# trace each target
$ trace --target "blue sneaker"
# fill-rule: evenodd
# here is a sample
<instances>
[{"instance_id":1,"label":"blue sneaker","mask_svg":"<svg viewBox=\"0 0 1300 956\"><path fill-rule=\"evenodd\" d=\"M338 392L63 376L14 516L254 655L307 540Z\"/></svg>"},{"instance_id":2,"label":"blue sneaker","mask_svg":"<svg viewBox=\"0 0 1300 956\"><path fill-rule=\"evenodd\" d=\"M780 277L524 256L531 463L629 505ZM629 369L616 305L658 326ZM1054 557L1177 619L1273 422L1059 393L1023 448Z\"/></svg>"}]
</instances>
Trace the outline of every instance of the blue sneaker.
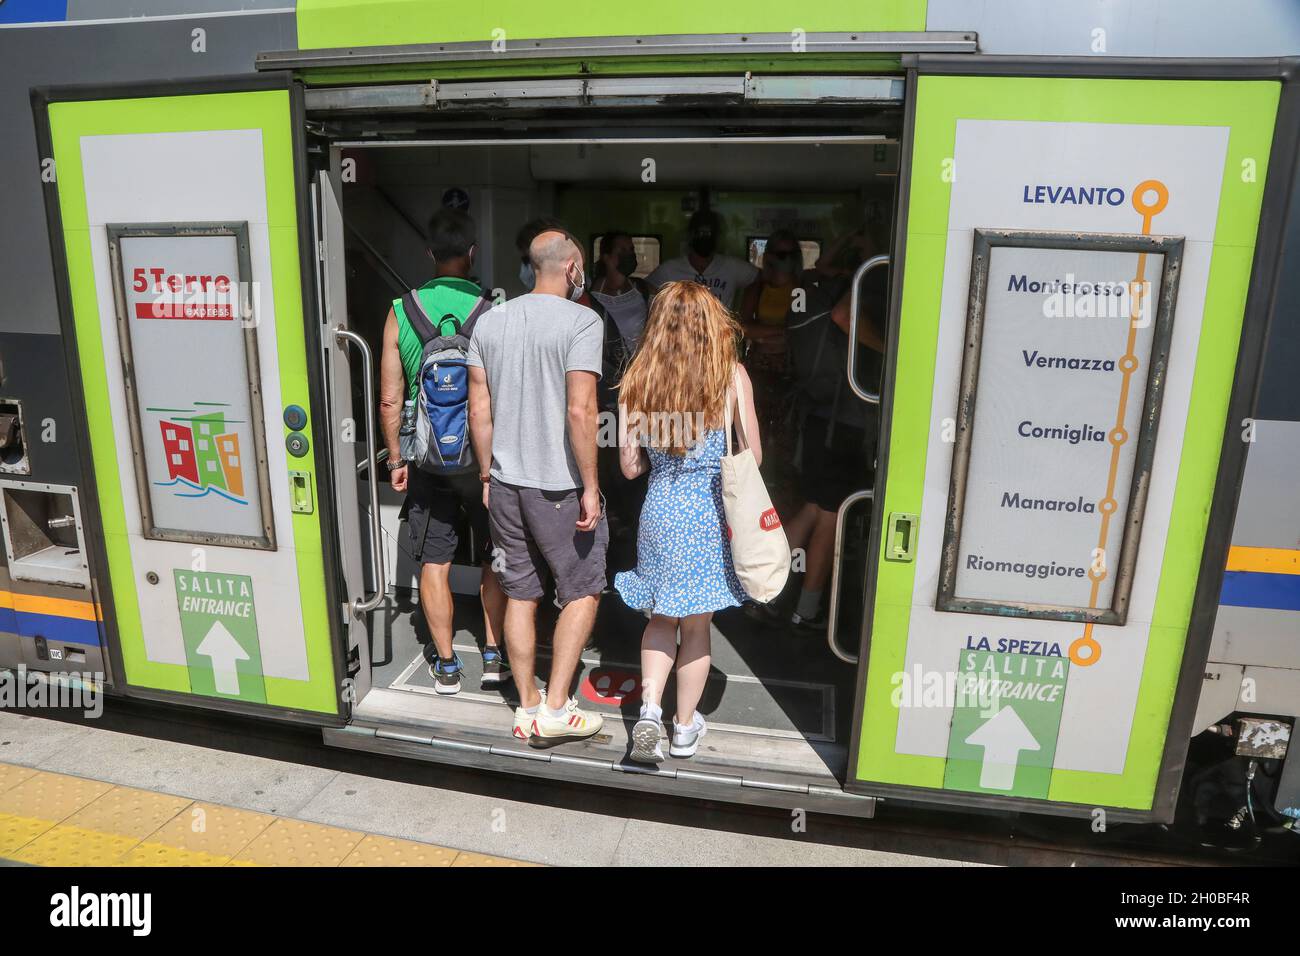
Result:
<instances>
[{"instance_id":1,"label":"blue sneaker","mask_svg":"<svg viewBox=\"0 0 1300 956\"><path fill-rule=\"evenodd\" d=\"M508 663L496 647L485 647L482 656L483 670L481 680L481 685L486 687L499 685L507 679L510 673L510 667Z\"/></svg>"},{"instance_id":2,"label":"blue sneaker","mask_svg":"<svg viewBox=\"0 0 1300 956\"><path fill-rule=\"evenodd\" d=\"M435 690L438 695L455 695L460 691L463 666L457 654L453 653L453 657L449 660L438 658L429 666L429 671L435 682Z\"/></svg>"}]
</instances>

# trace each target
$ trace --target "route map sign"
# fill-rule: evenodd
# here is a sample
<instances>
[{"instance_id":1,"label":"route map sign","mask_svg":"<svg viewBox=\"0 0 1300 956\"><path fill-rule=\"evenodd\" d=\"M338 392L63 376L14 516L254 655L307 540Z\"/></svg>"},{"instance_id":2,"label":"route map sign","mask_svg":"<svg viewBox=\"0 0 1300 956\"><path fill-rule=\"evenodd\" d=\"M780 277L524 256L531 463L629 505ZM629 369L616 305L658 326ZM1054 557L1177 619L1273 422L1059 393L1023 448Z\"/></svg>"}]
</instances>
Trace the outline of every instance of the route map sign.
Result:
<instances>
[{"instance_id":1,"label":"route map sign","mask_svg":"<svg viewBox=\"0 0 1300 956\"><path fill-rule=\"evenodd\" d=\"M1181 240L1164 237L978 231L975 240L971 303L938 609L1122 625L1139 538L1167 361ZM1163 205L1164 195L1152 188L1153 208Z\"/></svg>"}]
</instances>

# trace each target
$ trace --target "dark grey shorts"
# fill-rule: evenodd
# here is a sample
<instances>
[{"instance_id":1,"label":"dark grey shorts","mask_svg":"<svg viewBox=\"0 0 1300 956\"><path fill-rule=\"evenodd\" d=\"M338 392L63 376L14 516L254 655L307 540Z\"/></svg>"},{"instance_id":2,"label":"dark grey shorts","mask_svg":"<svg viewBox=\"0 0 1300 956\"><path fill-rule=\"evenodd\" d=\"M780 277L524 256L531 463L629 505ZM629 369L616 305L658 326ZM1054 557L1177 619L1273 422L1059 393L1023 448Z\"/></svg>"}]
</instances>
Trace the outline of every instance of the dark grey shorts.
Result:
<instances>
[{"instance_id":1,"label":"dark grey shorts","mask_svg":"<svg viewBox=\"0 0 1300 956\"><path fill-rule=\"evenodd\" d=\"M580 515L580 490L548 491L511 485L491 478L489 510L493 548L492 562L506 596L522 600L536 600L544 596L547 579L554 577L558 601L561 605L603 592L606 581L607 521L603 513L596 528L590 532L579 532L575 527Z\"/></svg>"},{"instance_id":2,"label":"dark grey shorts","mask_svg":"<svg viewBox=\"0 0 1300 956\"><path fill-rule=\"evenodd\" d=\"M472 533L473 553L467 555L469 561L475 564L487 562L490 549L488 516L482 504L482 486L477 474L447 476L433 475L412 467L408 469L409 481L405 509L412 554L421 564L444 564L452 561L458 549L460 540L459 529L466 528Z\"/></svg>"}]
</instances>

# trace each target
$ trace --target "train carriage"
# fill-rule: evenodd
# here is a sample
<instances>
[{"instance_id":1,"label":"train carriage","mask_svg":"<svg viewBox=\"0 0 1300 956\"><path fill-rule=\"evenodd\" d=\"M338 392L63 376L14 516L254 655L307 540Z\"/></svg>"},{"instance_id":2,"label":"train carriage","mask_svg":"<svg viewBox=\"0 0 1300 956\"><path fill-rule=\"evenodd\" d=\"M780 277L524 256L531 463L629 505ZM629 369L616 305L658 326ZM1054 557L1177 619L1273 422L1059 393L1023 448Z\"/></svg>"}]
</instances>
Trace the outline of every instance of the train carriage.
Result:
<instances>
[{"instance_id":1,"label":"train carriage","mask_svg":"<svg viewBox=\"0 0 1300 956\"><path fill-rule=\"evenodd\" d=\"M1229 10L1216 3L1012 3L979 7L950 0L689 5L671 0L632 9L509 3L478 7L399 0L66 0L9 0L0 7L5 230L0 237L0 524L0 665L25 675L75 675L115 695L319 726L327 744L497 772L715 800L872 816L880 799L1158 823L1173 820L1192 740L1233 734L1227 750L1266 764L1276 811L1300 806L1300 770L1285 749L1300 703L1300 421L1297 194L1299 13L1282 0ZM388 302L426 279L421 220L443 203L469 209L479 226L478 280L501 298L522 292L513 234L528 218L556 216L592 251L611 228L633 236L641 275L679 251L691 213L708 207L725 223L724 252L756 262L774 229L795 232L809 263L864 222L884 246L853 275L852 334L872 271L888 273L883 360L865 364L848 348L842 395L877 419L879 437L836 516L827 632L819 638L737 612L718 616L705 709L714 731L696 759L649 770L627 761L642 618L607 595L574 692L608 718L592 741L539 751L509 737L509 710L498 692L433 693L400 497L387 486L374 405L377 349ZM458 650L477 668L473 567L455 565ZM781 493L803 436L795 417L770 479ZM635 510L616 516L635 540Z\"/></svg>"}]
</instances>

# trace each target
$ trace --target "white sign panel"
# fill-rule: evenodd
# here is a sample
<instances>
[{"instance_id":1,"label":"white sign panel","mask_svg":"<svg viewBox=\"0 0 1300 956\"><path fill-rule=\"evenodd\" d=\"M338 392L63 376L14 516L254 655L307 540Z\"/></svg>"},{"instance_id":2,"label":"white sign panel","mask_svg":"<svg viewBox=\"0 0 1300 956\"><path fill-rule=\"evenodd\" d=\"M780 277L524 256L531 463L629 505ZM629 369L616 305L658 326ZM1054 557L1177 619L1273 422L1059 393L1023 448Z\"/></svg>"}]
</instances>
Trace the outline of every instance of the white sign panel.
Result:
<instances>
[{"instance_id":1,"label":"white sign panel","mask_svg":"<svg viewBox=\"0 0 1300 956\"><path fill-rule=\"evenodd\" d=\"M979 232L977 237L962 402L962 433L954 457L952 492L953 532L947 541L939 604L942 610L989 611L1000 605L1004 613L1119 622L1123 620L1135 541L1124 541L1140 527L1144 482L1134 496L1134 474L1141 458L1149 466L1167 350L1172 297L1162 298L1164 261L1182 253L1179 240Z\"/></svg>"},{"instance_id":2,"label":"white sign panel","mask_svg":"<svg viewBox=\"0 0 1300 956\"><path fill-rule=\"evenodd\" d=\"M959 120L954 147L955 178L948 213L941 309L914 582L903 671L909 675L956 675L962 654L977 651L1065 658L1071 661L1053 768L1119 774L1124 768L1160 579L1202 325L1229 131L1224 127ZM1182 237L1183 243L1158 423L1126 617L1123 624L1009 615L1000 606L983 613L949 613L938 608L956 442L951 424L961 418L971 281L976 233L994 231L1164 237ZM896 748L899 753L947 757L952 729L952 706L900 706ZM1033 376L1014 342L1005 363L1021 362L1018 384L1002 391L1001 402L1026 404L1017 394ZM1090 255L1074 255L1068 264L1078 279L1107 278ZM1003 249L993 256L1006 282L1021 252ZM1002 417L1016 428L1024 419L1046 420L1036 406L1018 415L1008 406ZM1158 203L1142 185L1159 181L1169 201L1158 213L1143 212ZM1030 466L1017 467L1009 452L1000 467L1028 482ZM1036 497L1066 499L1070 492L1038 487L1022 486ZM987 374L979 379L978 404L990 399ZM1094 347L1088 342L1071 346L1081 355L1094 356ZM993 475L993 468L974 463L971 475ZM1168 273L1168 256L1160 272L1146 271L1153 283ZM1083 422L1072 406L1061 422ZM1079 456L1066 440L1056 452ZM1042 385L1038 397L1051 399L1052 388ZM1037 443L1015 436L1023 451ZM1079 376L1103 374L1055 368ZM1026 539L1042 537L1027 527Z\"/></svg>"},{"instance_id":3,"label":"white sign panel","mask_svg":"<svg viewBox=\"0 0 1300 956\"><path fill-rule=\"evenodd\" d=\"M243 224L184 227L110 227L110 237L120 270L118 314L124 352L130 357L127 387L134 400L136 461L146 536L164 539L273 548L259 395L257 353L246 284L247 232Z\"/></svg>"}]
</instances>

